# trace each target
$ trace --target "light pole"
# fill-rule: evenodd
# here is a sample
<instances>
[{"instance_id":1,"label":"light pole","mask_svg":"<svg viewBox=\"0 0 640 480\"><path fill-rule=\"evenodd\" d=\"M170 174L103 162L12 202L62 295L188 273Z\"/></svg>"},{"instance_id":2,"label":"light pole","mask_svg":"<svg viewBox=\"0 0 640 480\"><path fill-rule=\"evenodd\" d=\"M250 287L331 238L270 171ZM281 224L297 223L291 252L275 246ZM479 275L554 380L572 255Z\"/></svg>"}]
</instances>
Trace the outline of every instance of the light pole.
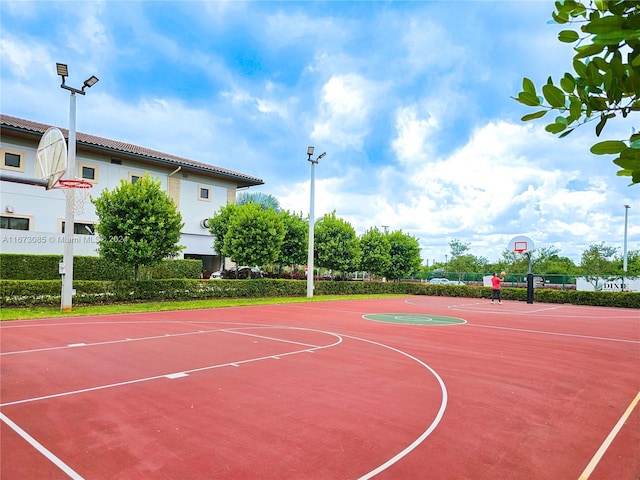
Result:
<instances>
[{"instance_id":1,"label":"light pole","mask_svg":"<svg viewBox=\"0 0 640 480\"><path fill-rule=\"evenodd\" d=\"M60 270L62 275L61 311L67 312L72 310L73 281L73 252L74 230L74 200L75 192L72 187L67 195L64 236L64 242L63 263ZM62 78L61 88L70 91L70 102L67 167L65 175L67 179L75 179L76 141L76 94L85 95L85 89L93 86L99 81L97 77L92 76L85 80L81 89L77 89L66 85L65 80L68 75L68 67L66 64L56 63L57 72Z\"/></svg>"},{"instance_id":2,"label":"light pole","mask_svg":"<svg viewBox=\"0 0 640 480\"><path fill-rule=\"evenodd\" d=\"M309 224L308 262L307 269L307 297L309 298L313 297L314 264L314 200L315 178L315 167L319 160L325 156L326 152L322 153L314 160L312 158L314 151L314 146L309 146L307 150L308 160L311 164L310 187L310 201Z\"/></svg>"},{"instance_id":3,"label":"light pole","mask_svg":"<svg viewBox=\"0 0 640 480\"><path fill-rule=\"evenodd\" d=\"M630 205L624 205L625 209L625 214L624 231L623 254L623 271L627 273L627 235L628 215L628 211L630 207Z\"/></svg>"}]
</instances>

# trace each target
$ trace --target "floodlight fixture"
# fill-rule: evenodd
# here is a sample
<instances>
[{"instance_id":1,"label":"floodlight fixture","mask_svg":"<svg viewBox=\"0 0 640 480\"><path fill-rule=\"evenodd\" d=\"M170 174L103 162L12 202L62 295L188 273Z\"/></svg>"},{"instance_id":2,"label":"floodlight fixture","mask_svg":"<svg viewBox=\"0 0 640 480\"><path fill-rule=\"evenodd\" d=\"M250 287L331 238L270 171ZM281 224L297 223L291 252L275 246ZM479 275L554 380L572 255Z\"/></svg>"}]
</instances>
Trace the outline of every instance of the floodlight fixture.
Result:
<instances>
[{"instance_id":1,"label":"floodlight fixture","mask_svg":"<svg viewBox=\"0 0 640 480\"><path fill-rule=\"evenodd\" d=\"M81 89L79 89L66 85L65 79L69 75L68 70L68 65L60 63L56 63L57 74L61 76L62 78L61 88L68 90L73 94L77 93L85 96L85 89L91 87L96 84L99 80L96 76L92 76L85 80Z\"/></svg>"},{"instance_id":2,"label":"floodlight fixture","mask_svg":"<svg viewBox=\"0 0 640 480\"><path fill-rule=\"evenodd\" d=\"M91 87L96 84L99 80L98 78L92 75L91 77L86 80L85 81L83 85L83 89L86 87L90 88Z\"/></svg>"},{"instance_id":3,"label":"floodlight fixture","mask_svg":"<svg viewBox=\"0 0 640 480\"><path fill-rule=\"evenodd\" d=\"M67 76L68 76L68 66L65 64L60 63L56 63L57 73L59 75L63 77L63 78Z\"/></svg>"},{"instance_id":4,"label":"floodlight fixture","mask_svg":"<svg viewBox=\"0 0 640 480\"><path fill-rule=\"evenodd\" d=\"M312 163L313 164L317 164L319 160L325 156L326 156L326 152L325 152L321 154L315 159L312 158L314 151L315 150L313 146L309 146L307 149L308 161Z\"/></svg>"}]
</instances>

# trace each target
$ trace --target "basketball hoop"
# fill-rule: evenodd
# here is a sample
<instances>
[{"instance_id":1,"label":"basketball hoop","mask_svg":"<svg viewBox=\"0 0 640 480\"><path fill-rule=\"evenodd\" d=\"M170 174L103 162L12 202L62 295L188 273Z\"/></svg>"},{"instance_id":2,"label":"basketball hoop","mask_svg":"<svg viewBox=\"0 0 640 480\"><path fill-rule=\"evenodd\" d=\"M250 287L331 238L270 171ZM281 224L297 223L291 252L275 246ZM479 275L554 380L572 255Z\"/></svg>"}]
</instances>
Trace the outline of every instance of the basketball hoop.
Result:
<instances>
[{"instance_id":1,"label":"basketball hoop","mask_svg":"<svg viewBox=\"0 0 640 480\"><path fill-rule=\"evenodd\" d=\"M514 243L514 252L515 252L521 255L522 254L528 250L528 242L526 241L517 241L515 242Z\"/></svg>"},{"instance_id":2,"label":"basketball hoop","mask_svg":"<svg viewBox=\"0 0 640 480\"><path fill-rule=\"evenodd\" d=\"M53 188L62 190L68 201L71 197L73 201L71 207L74 214L80 214L84 213L84 208L87 197L88 198L92 185L90 182L79 179L60 179Z\"/></svg>"},{"instance_id":3,"label":"basketball hoop","mask_svg":"<svg viewBox=\"0 0 640 480\"><path fill-rule=\"evenodd\" d=\"M507 249L519 255L528 254L534 251L535 247L533 241L528 236L520 235L515 237L510 240Z\"/></svg>"}]
</instances>

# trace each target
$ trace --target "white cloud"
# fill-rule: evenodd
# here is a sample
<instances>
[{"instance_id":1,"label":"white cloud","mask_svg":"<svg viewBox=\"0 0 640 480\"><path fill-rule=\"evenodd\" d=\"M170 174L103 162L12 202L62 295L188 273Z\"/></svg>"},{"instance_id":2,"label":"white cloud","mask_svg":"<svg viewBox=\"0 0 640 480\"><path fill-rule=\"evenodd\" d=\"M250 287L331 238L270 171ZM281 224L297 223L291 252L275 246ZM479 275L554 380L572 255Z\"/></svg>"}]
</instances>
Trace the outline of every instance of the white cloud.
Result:
<instances>
[{"instance_id":1,"label":"white cloud","mask_svg":"<svg viewBox=\"0 0 640 480\"><path fill-rule=\"evenodd\" d=\"M396 122L397 138L391 142L396 156L401 163L424 163L430 154L427 141L438 129L438 123L432 116L422 119L418 118L415 106L401 108L396 115Z\"/></svg>"},{"instance_id":2,"label":"white cloud","mask_svg":"<svg viewBox=\"0 0 640 480\"><path fill-rule=\"evenodd\" d=\"M319 109L320 113L311 135L313 139L342 148L353 148L358 149L362 148L364 137L369 131L369 117L372 101L378 89L373 83L356 74L332 76L325 84L322 90L322 97Z\"/></svg>"},{"instance_id":3,"label":"white cloud","mask_svg":"<svg viewBox=\"0 0 640 480\"><path fill-rule=\"evenodd\" d=\"M544 120L523 125L517 119L528 111L508 97L516 93L523 75L539 82L569 63L571 49L558 44L545 7L528 2L494 5L470 3L462 10L445 2L345 2L284 4L231 2L169 2L160 8L145 2L101 2L73 13L64 2L12 2L4 3L0 43L2 112L64 127L68 124L68 95L60 90L54 62L69 62L72 86L93 73L102 81L78 102L78 130L132 143L262 177L267 184L260 190L276 195L285 209L309 212L309 171L304 152L308 144L328 153L316 172L316 216L335 210L361 233L373 226L387 225L420 238L425 258L443 260L452 238L471 243L472 253L496 260L513 234L528 234L540 245L558 245L565 256L580 257L580 246L601 241L621 243L623 204L632 204L629 226L630 248L639 248L638 187L628 188L626 179L617 178L610 158L594 158L587 149L594 141L593 126L584 126L562 140L544 131ZM611 123L609 137L628 135L628 122ZM46 32L33 27L55 15L60 28ZM258 66L255 74L238 67L245 55Z\"/></svg>"}]
</instances>

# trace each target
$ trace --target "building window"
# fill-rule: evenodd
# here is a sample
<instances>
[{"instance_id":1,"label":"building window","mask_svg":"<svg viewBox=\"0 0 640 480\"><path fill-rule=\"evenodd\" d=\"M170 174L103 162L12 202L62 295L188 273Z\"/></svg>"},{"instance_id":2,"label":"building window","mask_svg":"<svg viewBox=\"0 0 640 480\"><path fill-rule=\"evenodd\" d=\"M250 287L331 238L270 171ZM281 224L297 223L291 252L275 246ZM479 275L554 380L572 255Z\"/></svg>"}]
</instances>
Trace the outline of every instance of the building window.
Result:
<instances>
[{"instance_id":1,"label":"building window","mask_svg":"<svg viewBox=\"0 0 640 480\"><path fill-rule=\"evenodd\" d=\"M121 159L111 158L110 163L113 164L118 165L122 165L122 161Z\"/></svg>"},{"instance_id":2,"label":"building window","mask_svg":"<svg viewBox=\"0 0 640 480\"><path fill-rule=\"evenodd\" d=\"M95 224L91 223L81 222L74 222L74 234L81 235L95 235ZM61 221L61 233L65 234L65 221Z\"/></svg>"},{"instance_id":3,"label":"building window","mask_svg":"<svg viewBox=\"0 0 640 480\"><path fill-rule=\"evenodd\" d=\"M142 178L142 175L139 175L130 173L129 175L129 179L132 184L135 184L138 180Z\"/></svg>"},{"instance_id":4,"label":"building window","mask_svg":"<svg viewBox=\"0 0 640 480\"><path fill-rule=\"evenodd\" d=\"M211 199L211 188L209 187L199 186L198 189L198 199L201 200L206 201L210 201Z\"/></svg>"},{"instance_id":5,"label":"building window","mask_svg":"<svg viewBox=\"0 0 640 480\"><path fill-rule=\"evenodd\" d=\"M92 182L92 183L96 183L98 179L97 176L97 167L87 164L80 163L79 165L80 177L81 179Z\"/></svg>"},{"instance_id":6,"label":"building window","mask_svg":"<svg viewBox=\"0 0 640 480\"><path fill-rule=\"evenodd\" d=\"M30 218L7 216L0 216L0 229L25 230L29 230L30 224Z\"/></svg>"},{"instance_id":7,"label":"building window","mask_svg":"<svg viewBox=\"0 0 640 480\"><path fill-rule=\"evenodd\" d=\"M2 149L1 152L2 161L1 168L11 170L23 172L24 171L23 152L12 150L6 149Z\"/></svg>"},{"instance_id":8,"label":"building window","mask_svg":"<svg viewBox=\"0 0 640 480\"><path fill-rule=\"evenodd\" d=\"M17 154L8 152L5 152L5 166L13 168L20 168L21 164L21 156Z\"/></svg>"}]
</instances>

